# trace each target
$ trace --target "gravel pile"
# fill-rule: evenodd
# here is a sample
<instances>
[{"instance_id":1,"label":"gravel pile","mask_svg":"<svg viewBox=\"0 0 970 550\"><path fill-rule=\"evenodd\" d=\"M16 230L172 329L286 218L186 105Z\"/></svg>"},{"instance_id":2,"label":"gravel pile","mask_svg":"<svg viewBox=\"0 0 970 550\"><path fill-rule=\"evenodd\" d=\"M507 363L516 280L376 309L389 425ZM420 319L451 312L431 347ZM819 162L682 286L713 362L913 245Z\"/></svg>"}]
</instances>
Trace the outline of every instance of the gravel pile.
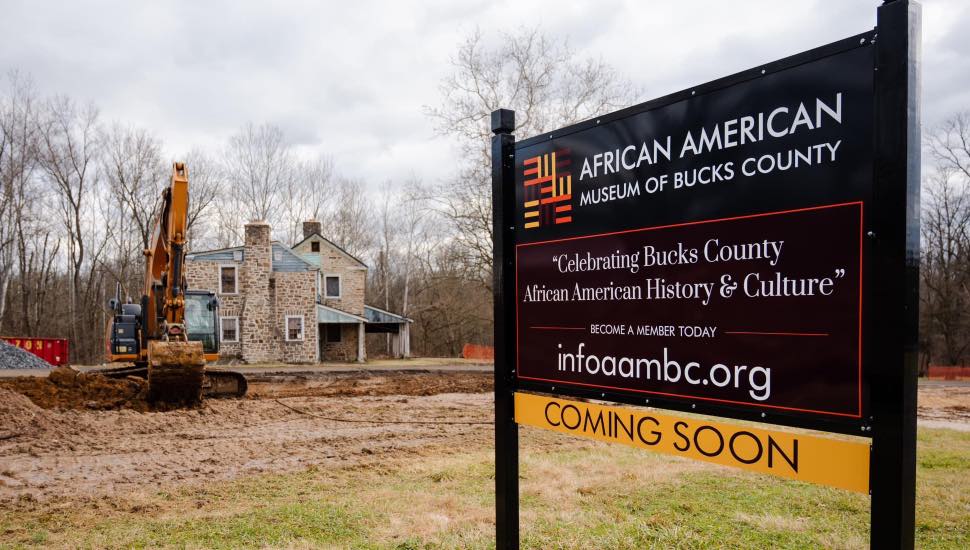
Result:
<instances>
[{"instance_id":1,"label":"gravel pile","mask_svg":"<svg viewBox=\"0 0 970 550\"><path fill-rule=\"evenodd\" d=\"M53 366L32 353L0 340L0 369L49 369Z\"/></svg>"}]
</instances>

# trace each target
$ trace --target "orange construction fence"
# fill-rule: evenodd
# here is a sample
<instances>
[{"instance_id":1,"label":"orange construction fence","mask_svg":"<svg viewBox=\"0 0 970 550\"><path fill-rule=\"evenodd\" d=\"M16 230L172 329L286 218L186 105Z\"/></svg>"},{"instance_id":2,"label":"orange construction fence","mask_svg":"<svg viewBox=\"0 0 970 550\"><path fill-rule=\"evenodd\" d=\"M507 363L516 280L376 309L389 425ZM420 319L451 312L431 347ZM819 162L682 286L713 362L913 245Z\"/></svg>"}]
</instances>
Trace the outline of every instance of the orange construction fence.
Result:
<instances>
[{"instance_id":1,"label":"orange construction fence","mask_svg":"<svg viewBox=\"0 0 970 550\"><path fill-rule=\"evenodd\" d=\"M962 366L931 366L929 368L928 377L931 379L956 380L966 379L970 381L970 367Z\"/></svg>"},{"instance_id":2,"label":"orange construction fence","mask_svg":"<svg viewBox=\"0 0 970 550\"><path fill-rule=\"evenodd\" d=\"M472 344L464 344L462 352L462 357L468 359L490 360L490 361L494 360L494 349L492 346Z\"/></svg>"}]
</instances>

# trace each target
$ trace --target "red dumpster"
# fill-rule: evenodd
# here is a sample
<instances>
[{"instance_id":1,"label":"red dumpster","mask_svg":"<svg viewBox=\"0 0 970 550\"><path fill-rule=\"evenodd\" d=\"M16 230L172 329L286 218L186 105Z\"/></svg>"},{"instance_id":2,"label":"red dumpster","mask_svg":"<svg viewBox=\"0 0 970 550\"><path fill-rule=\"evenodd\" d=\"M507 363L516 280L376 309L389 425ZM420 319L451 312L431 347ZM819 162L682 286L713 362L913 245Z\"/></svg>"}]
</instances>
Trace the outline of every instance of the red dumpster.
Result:
<instances>
[{"instance_id":1,"label":"red dumpster","mask_svg":"<svg viewBox=\"0 0 970 550\"><path fill-rule=\"evenodd\" d=\"M23 349L32 353L54 366L59 366L68 364L69 352L69 343L68 339L50 338L2 337L1 339L7 343Z\"/></svg>"}]
</instances>

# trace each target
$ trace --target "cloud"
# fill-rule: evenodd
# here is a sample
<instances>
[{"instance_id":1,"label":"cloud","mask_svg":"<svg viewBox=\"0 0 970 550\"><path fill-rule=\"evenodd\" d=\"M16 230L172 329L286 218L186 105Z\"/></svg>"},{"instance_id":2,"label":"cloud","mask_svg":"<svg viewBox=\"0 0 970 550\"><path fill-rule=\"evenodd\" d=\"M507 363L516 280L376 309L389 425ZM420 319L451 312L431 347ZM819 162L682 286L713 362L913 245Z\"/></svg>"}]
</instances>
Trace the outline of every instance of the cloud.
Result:
<instances>
[{"instance_id":1,"label":"cloud","mask_svg":"<svg viewBox=\"0 0 970 550\"><path fill-rule=\"evenodd\" d=\"M439 101L438 83L451 70L449 60L461 39L477 27L486 33L538 25L550 36L567 38L577 54L602 58L644 91L646 100L870 29L875 25L876 3L868 0L785 3L768 0L733 2L686 0L675 2L621 0L549 3L439 0L417 3L364 0L346 3L302 1L124 2L64 2L56 6L25 0L7 1L0 24L0 71L15 68L31 73L44 93L61 93L98 103L106 120L122 120L156 131L174 155L198 146L215 149L246 122L279 124L301 152L330 154L341 172L375 183L416 174L427 180L448 177L454 170L454 147L445 139L436 137L421 108ZM970 10L956 0L929 0L924 3L924 120L933 125L953 111L970 108L970 35L964 31L970 21Z\"/></svg>"}]
</instances>

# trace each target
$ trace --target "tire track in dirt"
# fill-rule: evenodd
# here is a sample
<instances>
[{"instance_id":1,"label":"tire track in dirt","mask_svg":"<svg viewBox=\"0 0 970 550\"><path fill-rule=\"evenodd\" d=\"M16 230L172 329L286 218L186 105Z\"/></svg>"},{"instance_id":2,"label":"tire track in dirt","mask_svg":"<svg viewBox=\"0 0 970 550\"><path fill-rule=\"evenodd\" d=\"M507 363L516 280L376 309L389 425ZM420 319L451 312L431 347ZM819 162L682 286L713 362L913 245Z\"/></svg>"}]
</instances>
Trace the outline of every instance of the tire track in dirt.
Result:
<instances>
[{"instance_id":1,"label":"tire track in dirt","mask_svg":"<svg viewBox=\"0 0 970 550\"><path fill-rule=\"evenodd\" d=\"M490 421L493 408L491 395L480 391L492 385L488 374L410 373L400 376L374 376L352 381L349 376L291 377L253 383L257 390L250 398L235 400L210 400L198 409L146 413L136 410L44 409L8 387L0 386L0 422L20 435L0 442L0 502L19 499L90 498L118 492L144 491L216 480L228 480L254 474L299 471L311 466L330 467L375 463L388 454L419 457L491 444L491 425L379 424L350 424L317 418L282 407L275 399L308 413L331 417L380 420L439 419ZM474 393L437 392L451 389L478 391Z\"/></svg>"}]
</instances>

